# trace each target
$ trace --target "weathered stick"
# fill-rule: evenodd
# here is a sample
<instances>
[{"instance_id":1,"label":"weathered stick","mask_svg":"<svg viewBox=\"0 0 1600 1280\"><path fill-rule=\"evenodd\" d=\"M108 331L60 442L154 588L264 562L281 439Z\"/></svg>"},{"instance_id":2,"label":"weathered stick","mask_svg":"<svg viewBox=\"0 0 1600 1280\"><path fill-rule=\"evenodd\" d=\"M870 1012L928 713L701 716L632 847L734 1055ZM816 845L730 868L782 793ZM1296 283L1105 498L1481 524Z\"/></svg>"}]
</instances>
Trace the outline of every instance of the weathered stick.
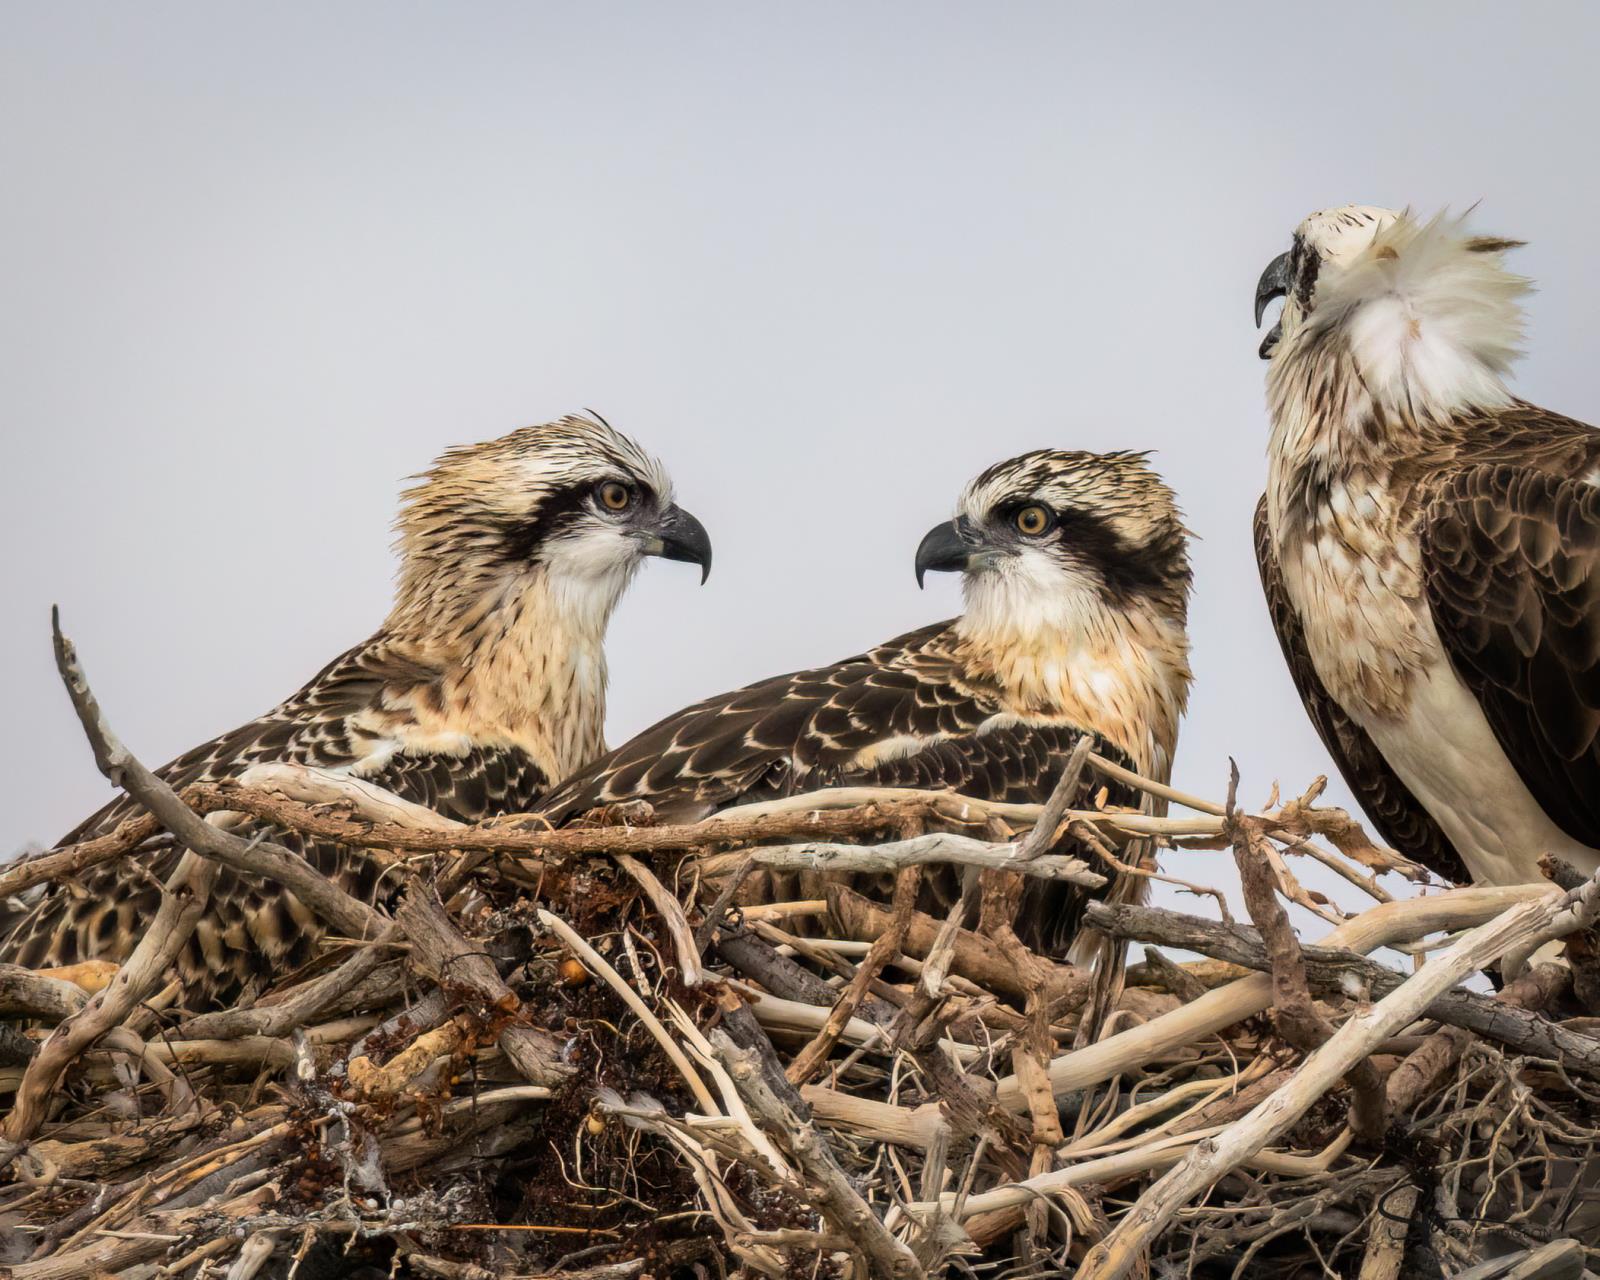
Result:
<instances>
[{"instance_id":1,"label":"weathered stick","mask_svg":"<svg viewBox=\"0 0 1600 1280\"><path fill-rule=\"evenodd\" d=\"M751 1111L765 1120L770 1130L783 1136L809 1183L816 1202L836 1227L850 1238L878 1274L902 1280L914 1280L925 1275L913 1252L886 1230L884 1224L860 1196L836 1162L819 1132L805 1123L775 1094L763 1075L760 1056L752 1050L741 1049L723 1030L713 1031L711 1041Z\"/></svg>"},{"instance_id":2,"label":"weathered stick","mask_svg":"<svg viewBox=\"0 0 1600 1280\"><path fill-rule=\"evenodd\" d=\"M1499 958L1508 949L1538 936L1548 928L1560 907L1561 895L1547 893L1542 899L1516 905L1446 948L1388 997L1344 1023L1303 1065L1288 1084L1214 1139L1204 1143L1145 1192L1109 1235L1089 1252L1079 1270L1077 1280L1116 1280L1134 1268L1152 1240L1190 1198L1287 1130L1376 1043L1414 1020L1431 1002L1471 972Z\"/></svg>"},{"instance_id":3,"label":"weathered stick","mask_svg":"<svg viewBox=\"0 0 1600 1280\"><path fill-rule=\"evenodd\" d=\"M1294 1047L1309 1054L1332 1035L1334 1026L1315 1009L1299 944L1279 899L1277 881L1272 869L1267 841L1257 822L1231 811L1226 820L1226 833L1232 844L1246 906L1265 944L1273 990L1272 1019L1279 1034ZM1356 1135L1370 1142L1382 1137L1387 1120L1383 1085L1372 1063L1363 1057L1354 1064L1346 1080L1351 1089L1350 1124ZM1238 772L1233 769L1230 797L1237 786Z\"/></svg>"},{"instance_id":4,"label":"weathered stick","mask_svg":"<svg viewBox=\"0 0 1600 1280\"><path fill-rule=\"evenodd\" d=\"M237 1036L281 1036L323 1014L374 971L392 954L386 945L399 941L401 930L391 923L379 938L361 947L337 966L321 976L294 987L283 1000L241 1009L232 1009L202 1014L179 1025L174 1034L186 1039L227 1039Z\"/></svg>"},{"instance_id":5,"label":"weathered stick","mask_svg":"<svg viewBox=\"0 0 1600 1280\"><path fill-rule=\"evenodd\" d=\"M459 831L467 829L467 825L360 778L309 766L285 762L270 762L251 766L239 774L235 782L239 789L276 793L301 805L334 805L348 808L365 821L421 831ZM271 818L270 813L262 812L253 816Z\"/></svg>"},{"instance_id":6,"label":"weathered stick","mask_svg":"<svg viewBox=\"0 0 1600 1280\"><path fill-rule=\"evenodd\" d=\"M72 983L41 975L16 965L0 964L0 1016L38 1018L58 1022L81 1009L89 997L84 991Z\"/></svg>"},{"instance_id":7,"label":"weathered stick","mask_svg":"<svg viewBox=\"0 0 1600 1280\"><path fill-rule=\"evenodd\" d=\"M112 782L130 792L185 848L237 870L279 883L346 937L375 938L388 921L381 912L345 893L298 855L266 841L247 841L205 821L182 801L170 785L144 766L112 734L89 687L71 642L61 633L57 611L52 610L52 626L58 669L93 748L97 766Z\"/></svg>"},{"instance_id":8,"label":"weathered stick","mask_svg":"<svg viewBox=\"0 0 1600 1280\"><path fill-rule=\"evenodd\" d=\"M1473 1035L1459 1026L1445 1026L1405 1058L1385 1082L1391 1112L1398 1115L1409 1113L1456 1063ZM1501 1039L1501 1019L1521 1019L1551 1027L1557 1026L1538 1016L1537 1011L1554 1002L1570 983L1571 973L1565 966L1549 963L1536 966L1498 992L1489 1003L1493 1007L1482 1017L1463 1020L1477 1022L1486 1038Z\"/></svg>"},{"instance_id":9,"label":"weathered stick","mask_svg":"<svg viewBox=\"0 0 1600 1280\"><path fill-rule=\"evenodd\" d=\"M215 1230L227 1233L227 1223L239 1221L270 1202L277 1194L277 1188L268 1184L220 1204L149 1214L131 1224L139 1229L106 1236L72 1251L36 1260L14 1264L10 1272L11 1280L80 1280L84 1277L113 1274L162 1256L175 1240L180 1240L191 1227L209 1219L215 1224Z\"/></svg>"},{"instance_id":10,"label":"weathered stick","mask_svg":"<svg viewBox=\"0 0 1600 1280\"><path fill-rule=\"evenodd\" d=\"M867 993L870 984L884 966L900 949L921 879L921 868L914 864L900 870L896 879L888 928L873 941L867 956L863 958L854 976L841 994L822 1027L790 1064L785 1073L794 1085L808 1083L832 1051L855 1011Z\"/></svg>"},{"instance_id":11,"label":"weathered stick","mask_svg":"<svg viewBox=\"0 0 1600 1280\"><path fill-rule=\"evenodd\" d=\"M1533 1008L1507 1001L1504 991L1496 997L1458 988L1443 994L1426 1009L1428 1018L1470 1031L1523 1054L1556 1059L1587 1075L1600 1078L1600 1038L1540 1016ZM1086 919L1096 927L1120 937L1193 951L1249 968L1266 971L1272 966L1258 935L1246 926L1224 924L1158 908L1094 902L1087 907ZM1401 986L1407 976L1352 951L1321 946L1304 946L1300 951L1309 981L1320 990L1347 992L1353 984L1377 999Z\"/></svg>"},{"instance_id":12,"label":"weathered stick","mask_svg":"<svg viewBox=\"0 0 1600 1280\"><path fill-rule=\"evenodd\" d=\"M949 969L996 993L1025 998L1029 989L1024 976L994 941L963 928L955 932ZM846 886L830 885L826 888L830 912L845 937L869 941L882 936L892 920L890 911ZM912 912L900 948L909 956L926 957L936 944L943 923L922 912ZM1081 1006L1090 991L1091 979L1087 972L1059 963L1051 968L1052 980L1058 980L1073 994L1064 1007L1069 1012ZM1039 957L1039 964L1051 964Z\"/></svg>"},{"instance_id":13,"label":"weathered stick","mask_svg":"<svg viewBox=\"0 0 1600 1280\"><path fill-rule=\"evenodd\" d=\"M381 822L311 807L272 791L226 782L197 785L196 798L203 804L230 808L312 836L360 847L379 847L418 853L475 852L533 856L626 854L641 855L681 851L724 843L762 842L785 838L863 835L893 827L913 815L931 813L951 801L945 793L917 793L914 799L844 812L829 808L745 817L738 809L689 825L575 827L523 829L504 818L469 826L420 823L407 815L406 822ZM408 803L368 785L382 801L370 797L362 803L362 813L383 812L388 805ZM296 794L322 794L320 787L297 785Z\"/></svg>"},{"instance_id":14,"label":"weathered stick","mask_svg":"<svg viewBox=\"0 0 1600 1280\"><path fill-rule=\"evenodd\" d=\"M93 839L22 859L0 875L0 898L20 893L38 884L75 876L93 867L126 855L161 830L161 826L152 815L145 813L125 819L111 832Z\"/></svg>"},{"instance_id":15,"label":"weathered stick","mask_svg":"<svg viewBox=\"0 0 1600 1280\"><path fill-rule=\"evenodd\" d=\"M1094 1085L1267 1009L1271 999L1271 979L1259 974L1214 990L1172 1012L1054 1059L1048 1072L1056 1096ZM1381 904L1333 930L1323 943L1364 951L1447 929L1480 924L1515 904L1550 897L1555 891L1547 885L1464 888L1418 899ZM1026 1102L1015 1076L998 1081L999 1101L1010 1110L1023 1110Z\"/></svg>"},{"instance_id":16,"label":"weathered stick","mask_svg":"<svg viewBox=\"0 0 1600 1280\"><path fill-rule=\"evenodd\" d=\"M1093 738L1085 733L1077 741L1065 767L1057 780L1032 829L1025 838L1016 845L1016 861L1029 862L1040 858L1054 845L1057 832L1078 792L1078 788L1093 745Z\"/></svg>"},{"instance_id":17,"label":"weathered stick","mask_svg":"<svg viewBox=\"0 0 1600 1280\"><path fill-rule=\"evenodd\" d=\"M1093 890L1105 886L1106 877L1092 870L1079 858L1058 855L1024 857L1026 841L994 844L958 834L934 832L897 842L866 846L814 842L759 849L750 856L758 864L781 870L811 870L827 872L890 872L909 866L941 863L1011 870L1026 876L1063 881Z\"/></svg>"},{"instance_id":18,"label":"weathered stick","mask_svg":"<svg viewBox=\"0 0 1600 1280\"><path fill-rule=\"evenodd\" d=\"M1399 1280L1404 1261L1405 1245L1411 1218L1417 1207L1418 1189L1414 1186L1402 1186L1381 1197L1385 1212L1374 1216L1358 1280Z\"/></svg>"},{"instance_id":19,"label":"weathered stick","mask_svg":"<svg viewBox=\"0 0 1600 1280\"><path fill-rule=\"evenodd\" d=\"M167 882L155 919L112 983L56 1028L27 1069L1 1133L10 1149L0 1153L8 1163L17 1145L33 1135L44 1120L50 1095L72 1062L109 1030L119 1025L160 979L179 954L204 911L216 873L215 865L187 851Z\"/></svg>"},{"instance_id":20,"label":"weathered stick","mask_svg":"<svg viewBox=\"0 0 1600 1280\"><path fill-rule=\"evenodd\" d=\"M411 962L434 978L445 991L470 991L489 1011L514 1019L521 1015L520 1002L481 949L471 947L458 932L431 889L418 881L408 886L394 920L412 944ZM549 1086L558 1085L572 1074L572 1069L562 1061L559 1043L548 1033L515 1020L501 1030L497 1044L520 1073L533 1085Z\"/></svg>"},{"instance_id":21,"label":"weathered stick","mask_svg":"<svg viewBox=\"0 0 1600 1280\"><path fill-rule=\"evenodd\" d=\"M705 978L700 964L699 950L682 906L648 867L630 855L618 854L615 860L639 885L663 921L673 942L679 965L680 980L685 987L699 986Z\"/></svg>"}]
</instances>

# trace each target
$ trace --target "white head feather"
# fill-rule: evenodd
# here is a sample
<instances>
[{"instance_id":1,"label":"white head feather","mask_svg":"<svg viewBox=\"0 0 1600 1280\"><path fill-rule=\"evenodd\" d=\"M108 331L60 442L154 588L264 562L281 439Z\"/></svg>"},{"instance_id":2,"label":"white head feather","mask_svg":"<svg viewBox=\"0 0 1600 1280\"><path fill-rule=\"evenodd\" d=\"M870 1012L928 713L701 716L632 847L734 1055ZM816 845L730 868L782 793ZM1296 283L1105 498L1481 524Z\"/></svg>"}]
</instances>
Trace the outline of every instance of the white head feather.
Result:
<instances>
[{"instance_id":1,"label":"white head feather","mask_svg":"<svg viewBox=\"0 0 1600 1280\"><path fill-rule=\"evenodd\" d=\"M1367 438L1443 420L1464 411L1496 408L1513 400L1504 380L1518 355L1524 327L1520 301L1530 282L1505 270L1501 254L1517 242L1470 235L1462 218L1441 214L1423 223L1408 213L1366 206L1348 206L1311 215L1296 230L1280 339L1272 355L1267 385L1275 423L1303 448L1318 446L1337 452L1341 441L1328 435Z\"/></svg>"}]
</instances>

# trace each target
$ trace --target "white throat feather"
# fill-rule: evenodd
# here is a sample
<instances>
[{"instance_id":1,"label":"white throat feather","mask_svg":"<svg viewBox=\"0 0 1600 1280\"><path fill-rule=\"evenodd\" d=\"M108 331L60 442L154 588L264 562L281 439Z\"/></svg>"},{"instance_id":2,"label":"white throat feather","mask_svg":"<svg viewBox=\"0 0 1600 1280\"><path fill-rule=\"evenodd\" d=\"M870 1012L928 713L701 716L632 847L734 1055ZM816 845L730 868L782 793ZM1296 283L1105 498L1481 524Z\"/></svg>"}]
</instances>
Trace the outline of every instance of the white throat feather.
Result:
<instances>
[{"instance_id":1,"label":"white throat feather","mask_svg":"<svg viewBox=\"0 0 1600 1280\"><path fill-rule=\"evenodd\" d=\"M1185 625L1143 602L1113 603L1088 579L1063 581L1060 572L1024 557L964 576L965 610L954 626L968 661L998 682L1017 716L1061 718L1095 732L1129 755L1137 768L1159 778L1168 777L1191 678Z\"/></svg>"}]
</instances>

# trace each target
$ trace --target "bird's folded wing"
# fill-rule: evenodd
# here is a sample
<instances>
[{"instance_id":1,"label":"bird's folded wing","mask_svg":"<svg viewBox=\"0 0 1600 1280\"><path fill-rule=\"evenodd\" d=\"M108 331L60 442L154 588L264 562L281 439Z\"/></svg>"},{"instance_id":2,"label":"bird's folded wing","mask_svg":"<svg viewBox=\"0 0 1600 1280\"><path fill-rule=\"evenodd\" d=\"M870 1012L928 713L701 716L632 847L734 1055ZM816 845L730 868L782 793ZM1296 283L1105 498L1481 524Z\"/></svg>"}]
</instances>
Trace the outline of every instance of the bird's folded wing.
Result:
<instances>
[{"instance_id":1,"label":"bird's folded wing","mask_svg":"<svg viewBox=\"0 0 1600 1280\"><path fill-rule=\"evenodd\" d=\"M1456 671L1477 700L1511 764L1543 809L1568 835L1585 844L1600 847L1600 491L1592 485L1509 464L1483 464L1451 474L1430 496L1420 529L1425 594L1436 629Z\"/></svg>"},{"instance_id":2,"label":"bird's folded wing","mask_svg":"<svg viewBox=\"0 0 1600 1280\"><path fill-rule=\"evenodd\" d=\"M696 704L658 723L557 787L545 801L545 815L558 822L602 805L640 799L650 801L664 819L693 821L729 804L845 784L951 789L999 800L1043 800L1081 731L1076 726L1007 717L992 689L965 672L949 640L948 624L935 624L831 666L779 676Z\"/></svg>"},{"instance_id":3,"label":"bird's folded wing","mask_svg":"<svg viewBox=\"0 0 1600 1280\"><path fill-rule=\"evenodd\" d=\"M1051 792L1084 728L1063 722L1004 714L994 690L964 669L947 624L936 624L834 665L782 676L697 704L661 722L556 788L542 806L545 816L558 823L607 804L643 799L651 802L662 821L694 821L728 805L842 785L905 787L955 791L994 801L1043 802ZM1029 944L1060 952L1077 931L1084 895L1063 883L1029 880L1019 914L1018 929ZM925 908L942 911L960 891L960 878L930 873L924 884ZM1085 772L1075 804L1082 806L1103 783L1092 770ZM1108 785L1112 802L1136 807L1138 797L1114 781ZM1113 747L1097 737L1098 749L1131 766Z\"/></svg>"}]
</instances>

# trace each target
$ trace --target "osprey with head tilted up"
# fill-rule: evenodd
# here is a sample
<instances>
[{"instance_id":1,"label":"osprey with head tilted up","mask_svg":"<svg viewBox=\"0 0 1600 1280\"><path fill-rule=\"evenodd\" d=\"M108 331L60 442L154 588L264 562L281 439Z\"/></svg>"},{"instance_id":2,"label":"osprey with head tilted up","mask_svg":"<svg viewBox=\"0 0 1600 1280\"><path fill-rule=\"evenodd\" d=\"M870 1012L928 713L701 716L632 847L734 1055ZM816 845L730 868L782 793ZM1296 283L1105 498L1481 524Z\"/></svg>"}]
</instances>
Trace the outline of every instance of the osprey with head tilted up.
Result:
<instances>
[{"instance_id":1,"label":"osprey with head tilted up","mask_svg":"<svg viewBox=\"0 0 1600 1280\"><path fill-rule=\"evenodd\" d=\"M1268 601L1288 663L1311 717L1355 794L1392 845L1447 878L1511 884L1538 879L1540 855L1551 852L1590 874L1600 863L1600 431L1515 398L1505 382L1522 336L1521 298L1529 285L1502 265L1514 241L1467 234L1460 221L1352 205L1308 217L1257 285L1256 320L1273 297L1285 297L1282 317L1263 343L1272 423L1268 486L1256 517L1257 552Z\"/></svg>"},{"instance_id":2,"label":"osprey with head tilted up","mask_svg":"<svg viewBox=\"0 0 1600 1280\"><path fill-rule=\"evenodd\" d=\"M351 774L464 822L530 808L552 783L602 752L606 686L605 635L610 616L644 557L659 556L710 566L710 543L699 521L673 504L670 481L660 464L598 418L572 417L446 452L407 494L399 522L401 563L396 601L383 627L270 712L172 761L159 772L172 786L234 778L256 763L292 762ZM159 887L181 851L169 845L139 857L144 869L113 861L81 876L82 895L54 885L16 920L0 950L0 959L33 967L126 956L156 909ZM223 869L181 964L189 1004L217 1001L307 960L322 927L291 894ZM377 891L377 866L359 851L273 834L368 902ZM67 844L107 833L137 808L126 796L106 806L64 838Z\"/></svg>"},{"instance_id":3,"label":"osprey with head tilted up","mask_svg":"<svg viewBox=\"0 0 1600 1280\"><path fill-rule=\"evenodd\" d=\"M944 789L999 801L1041 802L1047 798L1080 736L1090 733L1103 754L1152 779L1167 779L1190 681L1186 620L1190 576L1186 535L1170 491L1139 454L1041 450L990 467L967 486L954 519L931 530L916 553L917 577L932 569L964 573L963 616L920 629L830 666L780 676L698 703L658 723L555 789L541 809L558 822L608 804L644 798L668 821L693 821L732 805L845 784ZM1078 917L1063 885L1030 879L1017 932L1034 944L1058 950L1072 940ZM1105 779L1115 802L1138 806L1140 797L1118 781ZM1103 784L1090 770L1080 785L1084 798Z\"/></svg>"}]
</instances>

